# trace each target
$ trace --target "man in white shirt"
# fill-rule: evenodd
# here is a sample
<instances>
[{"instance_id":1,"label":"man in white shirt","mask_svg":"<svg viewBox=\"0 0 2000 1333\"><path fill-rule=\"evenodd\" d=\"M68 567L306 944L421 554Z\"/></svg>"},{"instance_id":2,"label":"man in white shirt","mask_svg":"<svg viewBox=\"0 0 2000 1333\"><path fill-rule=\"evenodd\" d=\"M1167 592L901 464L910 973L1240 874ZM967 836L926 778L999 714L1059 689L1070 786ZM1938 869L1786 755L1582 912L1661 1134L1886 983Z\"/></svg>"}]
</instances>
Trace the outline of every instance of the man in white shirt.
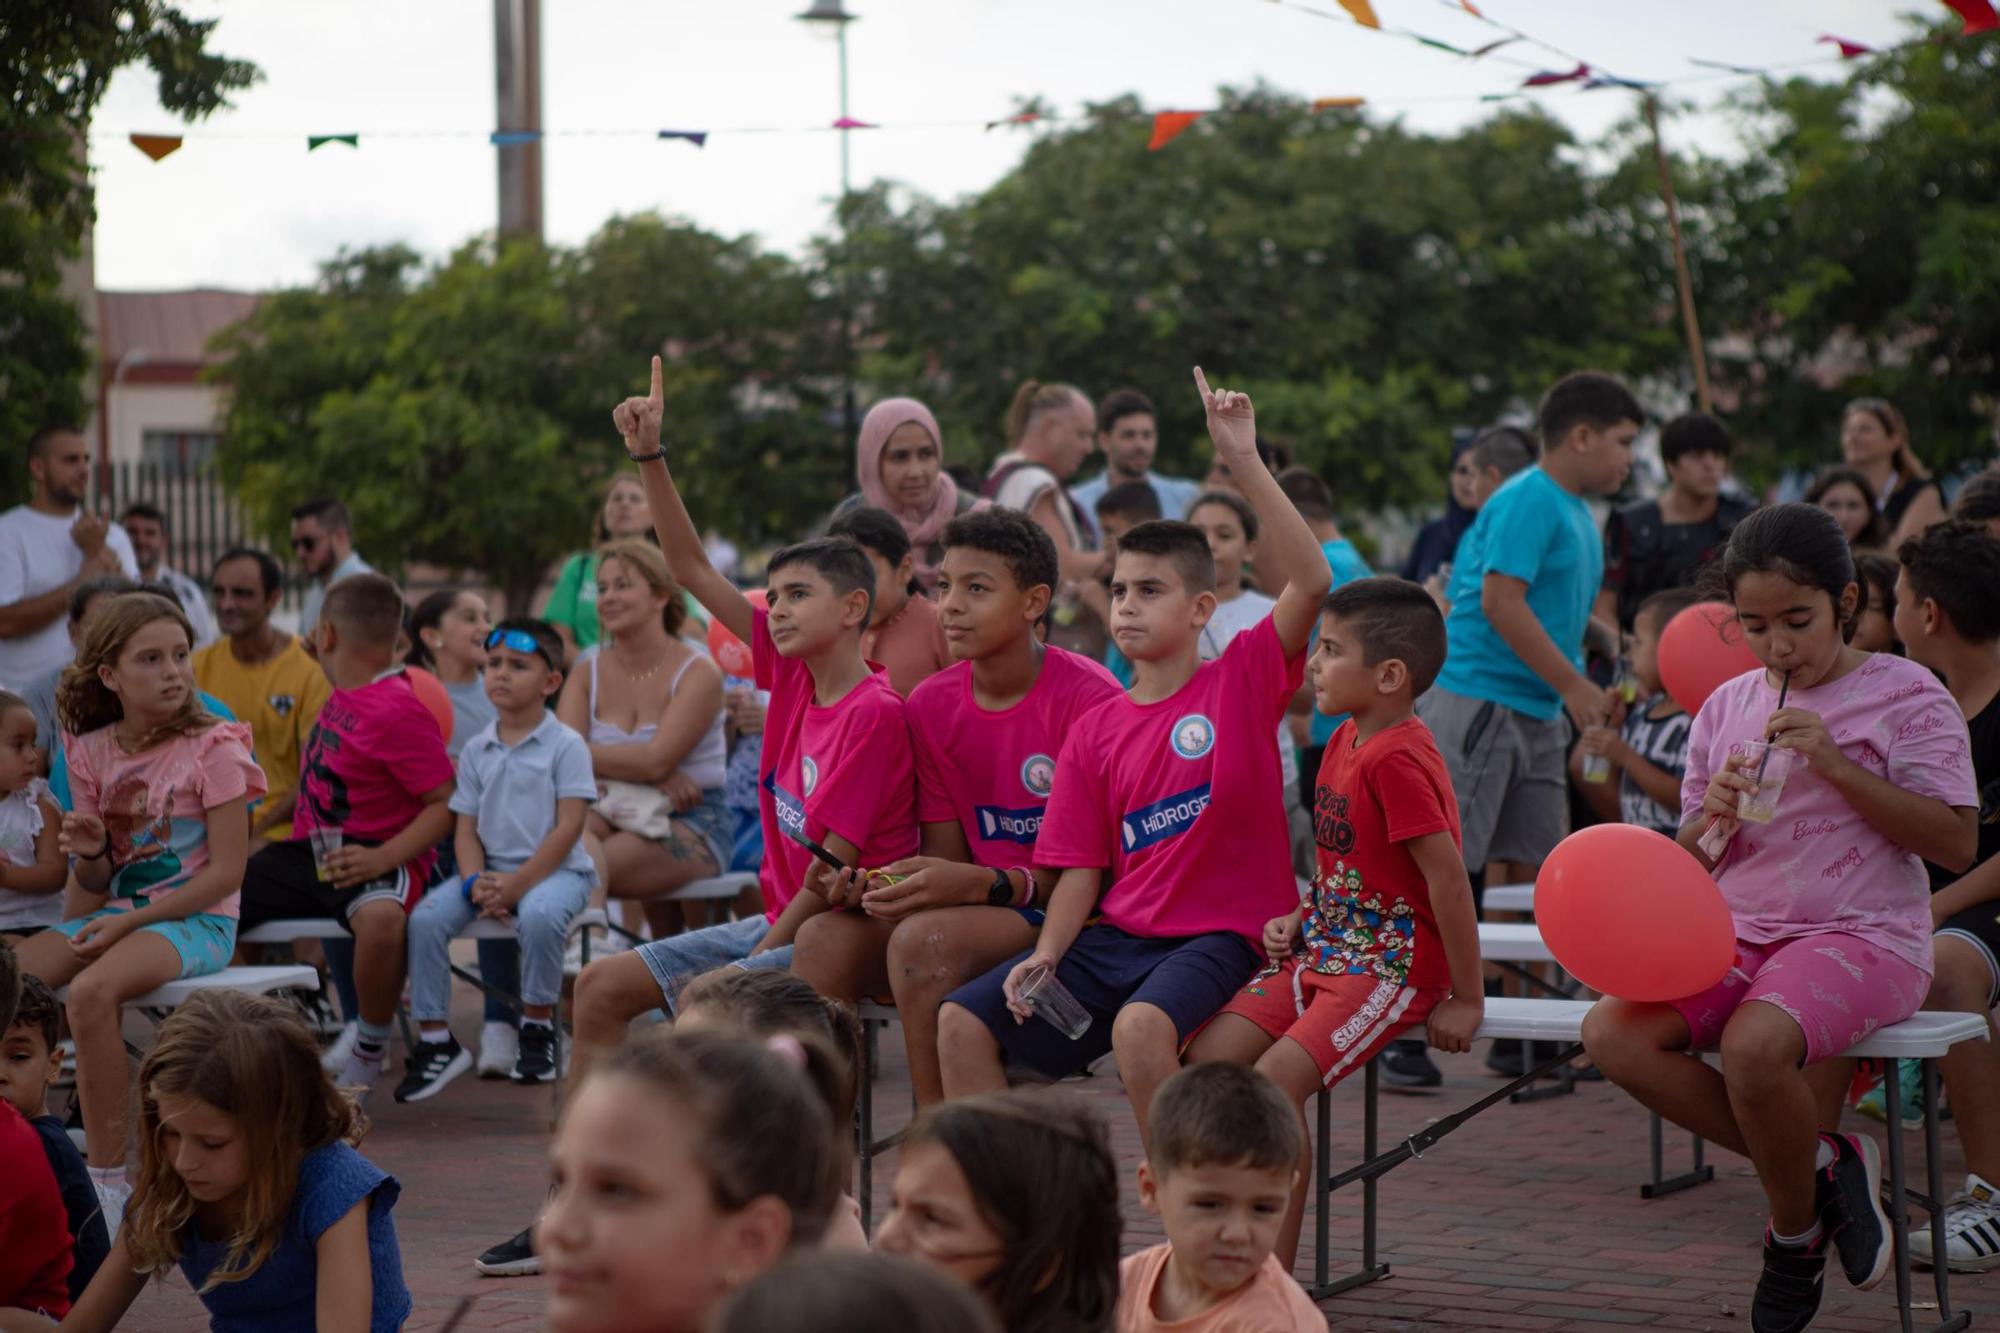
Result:
<instances>
[{"instance_id":1,"label":"man in white shirt","mask_svg":"<svg viewBox=\"0 0 2000 1333\"><path fill-rule=\"evenodd\" d=\"M91 465L88 444L75 428L51 425L37 432L29 442L29 469L34 488L30 501L0 515L0 683L18 686L68 662L74 653L64 624L70 596L80 582L102 574L137 576L137 562L124 529L82 509Z\"/></svg>"},{"instance_id":2,"label":"man in white shirt","mask_svg":"<svg viewBox=\"0 0 2000 1333\"><path fill-rule=\"evenodd\" d=\"M137 561L140 583L168 589L180 604L194 631L194 647L201 647L216 641L217 632L207 600L200 583L164 563L167 538L167 517L156 505L141 501L127 505L120 520L129 538Z\"/></svg>"},{"instance_id":3,"label":"man in white shirt","mask_svg":"<svg viewBox=\"0 0 2000 1333\"><path fill-rule=\"evenodd\" d=\"M309 641L317 622L325 591L334 583L351 575L374 571L353 549L350 516L343 503L335 499L323 498L306 502L292 510L291 543L295 556L312 580L300 615L299 634Z\"/></svg>"}]
</instances>

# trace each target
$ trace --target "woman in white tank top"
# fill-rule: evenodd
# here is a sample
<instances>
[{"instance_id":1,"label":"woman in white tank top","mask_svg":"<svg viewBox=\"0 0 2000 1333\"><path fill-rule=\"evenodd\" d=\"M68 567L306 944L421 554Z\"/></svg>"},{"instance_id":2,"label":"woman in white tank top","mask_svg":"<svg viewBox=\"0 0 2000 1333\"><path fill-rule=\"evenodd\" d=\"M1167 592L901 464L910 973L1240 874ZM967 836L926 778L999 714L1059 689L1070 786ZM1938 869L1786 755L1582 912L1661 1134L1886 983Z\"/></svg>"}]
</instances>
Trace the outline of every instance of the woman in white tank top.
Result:
<instances>
[{"instance_id":1,"label":"woman in white tank top","mask_svg":"<svg viewBox=\"0 0 2000 1333\"><path fill-rule=\"evenodd\" d=\"M615 828L594 810L586 823L586 846L598 857L610 897L641 900L656 939L685 925L679 904L657 900L692 882L719 874L729 856L731 819L723 800L725 754L721 673L701 650L675 636L686 611L659 550L640 541L616 542L601 551L597 571L598 615L607 641L581 658L561 692L557 717L588 740L596 778L656 788L667 795L672 809L670 832L659 840Z\"/></svg>"}]
</instances>

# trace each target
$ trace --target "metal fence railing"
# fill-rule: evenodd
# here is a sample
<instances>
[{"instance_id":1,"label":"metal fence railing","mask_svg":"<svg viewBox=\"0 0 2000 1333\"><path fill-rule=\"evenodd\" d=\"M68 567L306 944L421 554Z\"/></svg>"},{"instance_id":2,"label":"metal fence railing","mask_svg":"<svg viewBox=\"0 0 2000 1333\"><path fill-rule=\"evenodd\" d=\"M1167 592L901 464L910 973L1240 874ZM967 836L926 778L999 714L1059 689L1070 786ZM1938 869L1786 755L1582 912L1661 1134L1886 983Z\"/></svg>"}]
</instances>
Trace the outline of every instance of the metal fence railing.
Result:
<instances>
[{"instance_id":1,"label":"metal fence railing","mask_svg":"<svg viewBox=\"0 0 2000 1333\"><path fill-rule=\"evenodd\" d=\"M223 484L211 461L186 462L120 462L104 464L94 470L92 508L115 519L132 503L145 502L159 508L167 517L165 562L205 587L215 560L225 551L235 546L272 547L252 526L243 507ZM271 551L289 569L283 608L294 610L302 597L283 549Z\"/></svg>"}]
</instances>

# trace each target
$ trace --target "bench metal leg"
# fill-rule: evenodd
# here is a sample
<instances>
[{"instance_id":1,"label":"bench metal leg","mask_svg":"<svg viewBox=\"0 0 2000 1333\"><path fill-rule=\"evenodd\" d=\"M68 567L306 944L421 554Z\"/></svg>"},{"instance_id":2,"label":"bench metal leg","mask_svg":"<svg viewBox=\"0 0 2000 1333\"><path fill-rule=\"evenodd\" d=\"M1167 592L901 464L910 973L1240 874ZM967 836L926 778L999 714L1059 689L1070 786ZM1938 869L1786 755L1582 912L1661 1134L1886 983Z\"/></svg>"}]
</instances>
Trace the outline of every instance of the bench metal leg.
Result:
<instances>
[{"instance_id":1,"label":"bench metal leg","mask_svg":"<svg viewBox=\"0 0 2000 1333\"><path fill-rule=\"evenodd\" d=\"M1650 1177L1639 1189L1642 1198L1649 1199L1663 1197L1714 1179L1714 1168L1704 1163L1705 1141L1698 1135L1692 1135L1692 1168L1687 1172L1669 1178L1663 1176L1663 1121L1657 1113L1649 1113Z\"/></svg>"},{"instance_id":2,"label":"bench metal leg","mask_svg":"<svg viewBox=\"0 0 2000 1333\"><path fill-rule=\"evenodd\" d=\"M1949 1333L1971 1327L1971 1312L1953 1314L1949 1295L1949 1273L1944 1225L1944 1203L1940 1138L1940 1091L1935 1062L1927 1059L1920 1062L1921 1089L1925 1111L1924 1137L1925 1141L1927 1205L1932 1245L1934 1286L1940 1320L1930 1333ZM1897 1132L1892 1124L1891 1135ZM1884 1103L1893 1107L1899 1103Z\"/></svg>"},{"instance_id":3,"label":"bench metal leg","mask_svg":"<svg viewBox=\"0 0 2000 1333\"><path fill-rule=\"evenodd\" d=\"M1316 1203L1314 1284L1307 1293L1315 1301L1385 1278L1391 1272L1388 1264L1378 1262L1378 1180L1373 1174L1363 1180L1362 1243L1361 1268L1338 1279L1329 1281L1330 1254L1331 1138L1330 1092L1322 1092L1318 1098ZM1373 1161L1378 1149L1378 1061L1369 1061L1364 1074L1363 1161Z\"/></svg>"},{"instance_id":4,"label":"bench metal leg","mask_svg":"<svg viewBox=\"0 0 2000 1333\"><path fill-rule=\"evenodd\" d=\"M859 1072L859 1100L858 1104L857 1149L859 1180L859 1204L864 1235L872 1235L872 1162L873 1150L872 1097L876 1050L875 1035L880 1024L870 1020L863 1020L864 1038L861 1044L862 1068Z\"/></svg>"}]
</instances>

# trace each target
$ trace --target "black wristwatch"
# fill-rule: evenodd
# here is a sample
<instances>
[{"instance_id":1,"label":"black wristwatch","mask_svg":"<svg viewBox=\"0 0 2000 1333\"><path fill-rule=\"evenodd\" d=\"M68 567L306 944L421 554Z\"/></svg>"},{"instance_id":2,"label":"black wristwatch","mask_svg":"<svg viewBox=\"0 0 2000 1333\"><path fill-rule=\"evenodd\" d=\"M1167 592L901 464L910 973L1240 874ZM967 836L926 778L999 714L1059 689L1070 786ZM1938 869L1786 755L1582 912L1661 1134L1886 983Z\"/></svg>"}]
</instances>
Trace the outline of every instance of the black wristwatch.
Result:
<instances>
[{"instance_id":1,"label":"black wristwatch","mask_svg":"<svg viewBox=\"0 0 2000 1333\"><path fill-rule=\"evenodd\" d=\"M994 881L987 892L987 904L998 907L1012 906L1015 894L1009 873L1003 869L994 869Z\"/></svg>"}]
</instances>

